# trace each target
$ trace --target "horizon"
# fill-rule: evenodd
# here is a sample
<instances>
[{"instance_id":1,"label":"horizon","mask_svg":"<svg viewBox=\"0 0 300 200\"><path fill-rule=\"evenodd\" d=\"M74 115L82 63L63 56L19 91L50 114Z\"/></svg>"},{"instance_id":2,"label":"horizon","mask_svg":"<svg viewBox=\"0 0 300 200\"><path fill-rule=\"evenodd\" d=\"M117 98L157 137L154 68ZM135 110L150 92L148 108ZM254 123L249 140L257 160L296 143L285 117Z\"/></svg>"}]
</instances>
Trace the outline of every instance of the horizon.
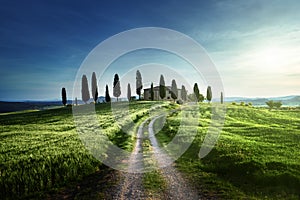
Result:
<instances>
[{"instance_id":1,"label":"horizon","mask_svg":"<svg viewBox=\"0 0 300 200\"><path fill-rule=\"evenodd\" d=\"M137 1L126 2L118 1L114 4L106 2L80 3L76 1L70 3L46 1L20 2L11 1L2 3L0 10L0 36L1 40L0 51L0 72L2 76L0 80L0 101L45 101L54 99L61 100L61 88L65 87L67 91L67 97L71 100L78 71L91 51L100 43L115 35L128 30L144 27L162 27L180 32L190 37L201 45L214 64L222 80L225 98L236 97L258 98L269 97L296 96L300 94L300 36L300 20L300 2L296 0L267 2L254 0L249 2L223 1L201 2L197 1L179 2L169 0L162 2L145 2L141 4ZM109 90L112 98L112 86L114 73L118 73L121 78L122 92L121 97L126 97L126 89L127 83L131 84L132 94L135 94L135 83L134 70L140 69L145 86L150 85L150 81L157 83L161 72L159 66L168 72L165 77L166 85L171 84L171 79L178 77L182 78L177 84L179 89L183 83L192 92L192 83L197 82L201 93L206 93L207 84L203 78L192 71L190 63L173 53L159 50L144 49L137 51L133 51L121 56L109 65L109 69L101 77L97 77L99 94L104 94L105 83L109 85ZM88 79L90 87L91 74L87 74ZM96 64L101 67L101 62Z\"/></svg>"},{"instance_id":2,"label":"horizon","mask_svg":"<svg viewBox=\"0 0 300 200\"><path fill-rule=\"evenodd\" d=\"M296 97L300 97L300 94L291 94L293 95L275 96L262 96L258 97L258 96L253 97L249 96L224 96L224 100L232 98L236 98L241 100L244 99L268 99L277 98L281 98L292 97L290 98ZM52 98L54 99L27 99L23 100L19 99L3 100L0 100L0 102L9 102L14 103L39 102L60 102L62 101L61 98L55 98L57 99ZM99 95L98 98L105 98L105 95ZM67 98L67 101L75 101L75 99L71 99ZM119 97L119 99L127 99L127 97ZM214 100L219 99L218 97L213 97L212 99ZM115 97L111 96L112 99L118 99ZM82 101L81 97L77 100ZM138 98L138 95L134 95L134 96ZM92 97L89 99L92 100ZM188 94L190 94L189 92Z\"/></svg>"}]
</instances>

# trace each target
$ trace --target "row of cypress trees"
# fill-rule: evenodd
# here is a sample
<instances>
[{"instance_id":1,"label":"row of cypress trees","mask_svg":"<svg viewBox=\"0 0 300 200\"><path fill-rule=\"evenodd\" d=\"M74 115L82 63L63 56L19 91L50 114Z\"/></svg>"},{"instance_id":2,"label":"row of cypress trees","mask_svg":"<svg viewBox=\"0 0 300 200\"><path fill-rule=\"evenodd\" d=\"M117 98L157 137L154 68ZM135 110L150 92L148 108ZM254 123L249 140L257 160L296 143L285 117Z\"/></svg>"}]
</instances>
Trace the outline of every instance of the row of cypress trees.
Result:
<instances>
[{"instance_id":1,"label":"row of cypress trees","mask_svg":"<svg viewBox=\"0 0 300 200\"><path fill-rule=\"evenodd\" d=\"M87 76L83 74L81 88L82 99L86 104L90 100L90 96L88 83ZM98 98L98 91L97 80L95 72L93 72L91 82L91 89L92 97L95 103L97 102ZM120 82L118 74L115 73L113 83L113 96L117 98L117 102L121 94L121 89ZM141 74L139 70L137 70L136 75L136 93L141 100L141 92L143 87L142 82L142 78ZM161 99L164 99L166 96L166 89L164 77L165 76L161 75L159 83L159 94ZM193 94L196 100L200 102L204 101L205 97L200 93L197 82L195 83L193 89ZM178 91L176 82L173 78L171 86L171 98L175 100L178 98ZM184 85L182 85L181 90L181 98L184 102L187 100L187 91ZM105 101L110 103L111 99L109 92L108 85L106 83L105 92ZM62 101L63 105L66 105L67 101L66 93L66 89L62 87ZM209 85L207 89L206 99L210 102L212 99L212 91ZM127 89L127 97L129 101L131 98L131 87L128 82ZM154 100L154 90L153 83L151 83L150 92L151 100ZM223 103L223 93L221 93L221 103ZM76 99L76 105L77 103L77 97Z\"/></svg>"}]
</instances>

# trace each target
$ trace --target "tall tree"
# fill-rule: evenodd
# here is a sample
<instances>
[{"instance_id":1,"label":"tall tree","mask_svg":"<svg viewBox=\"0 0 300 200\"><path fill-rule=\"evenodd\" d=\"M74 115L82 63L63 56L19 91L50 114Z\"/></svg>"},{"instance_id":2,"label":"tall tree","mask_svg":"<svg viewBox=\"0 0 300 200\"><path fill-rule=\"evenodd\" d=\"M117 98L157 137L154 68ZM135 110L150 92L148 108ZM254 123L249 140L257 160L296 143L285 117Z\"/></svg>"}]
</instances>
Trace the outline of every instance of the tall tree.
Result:
<instances>
[{"instance_id":1,"label":"tall tree","mask_svg":"<svg viewBox=\"0 0 300 200\"><path fill-rule=\"evenodd\" d=\"M62 91L62 102L64 106L65 106L67 102L66 90L63 86Z\"/></svg>"},{"instance_id":2,"label":"tall tree","mask_svg":"<svg viewBox=\"0 0 300 200\"><path fill-rule=\"evenodd\" d=\"M106 102L110 102L111 100L109 93L108 85L106 85L105 96L105 100Z\"/></svg>"},{"instance_id":3,"label":"tall tree","mask_svg":"<svg viewBox=\"0 0 300 200\"><path fill-rule=\"evenodd\" d=\"M96 103L98 98L98 94L97 81L95 72L93 72L92 75L92 95L95 103Z\"/></svg>"},{"instance_id":4,"label":"tall tree","mask_svg":"<svg viewBox=\"0 0 300 200\"><path fill-rule=\"evenodd\" d=\"M154 99L154 90L153 83L151 83L150 91L150 95L152 102Z\"/></svg>"},{"instance_id":5,"label":"tall tree","mask_svg":"<svg viewBox=\"0 0 300 200\"><path fill-rule=\"evenodd\" d=\"M177 85L175 79L172 80L171 89L171 96L173 100L174 98L174 102L176 100L178 96L178 92Z\"/></svg>"},{"instance_id":6,"label":"tall tree","mask_svg":"<svg viewBox=\"0 0 300 200\"><path fill-rule=\"evenodd\" d=\"M187 93L186 89L184 85L182 85L181 92L181 99L184 101L188 100L187 99Z\"/></svg>"},{"instance_id":7,"label":"tall tree","mask_svg":"<svg viewBox=\"0 0 300 200\"><path fill-rule=\"evenodd\" d=\"M88 85L88 83L86 75L83 75L82 78L82 89L81 91L82 95L82 99L86 104L87 102L90 98L89 90Z\"/></svg>"},{"instance_id":8,"label":"tall tree","mask_svg":"<svg viewBox=\"0 0 300 200\"><path fill-rule=\"evenodd\" d=\"M223 104L224 100L223 92L221 92L221 98L220 96L221 100L221 104Z\"/></svg>"},{"instance_id":9,"label":"tall tree","mask_svg":"<svg viewBox=\"0 0 300 200\"><path fill-rule=\"evenodd\" d=\"M208 86L207 91L206 99L210 102L208 103L210 103L212 99L212 93L211 86Z\"/></svg>"},{"instance_id":10,"label":"tall tree","mask_svg":"<svg viewBox=\"0 0 300 200\"><path fill-rule=\"evenodd\" d=\"M136 75L136 92L139 97L140 100L142 98L140 98L141 96L141 91L143 87L142 82L142 78L141 74L139 70L137 70Z\"/></svg>"},{"instance_id":11,"label":"tall tree","mask_svg":"<svg viewBox=\"0 0 300 200\"><path fill-rule=\"evenodd\" d=\"M121 90L119 78L118 74L116 74L114 75L113 88L113 96L117 97L117 102L118 100L118 98L121 94Z\"/></svg>"},{"instance_id":12,"label":"tall tree","mask_svg":"<svg viewBox=\"0 0 300 200\"><path fill-rule=\"evenodd\" d=\"M127 88L127 96L129 102L131 98L131 88L130 83L128 83Z\"/></svg>"},{"instance_id":13,"label":"tall tree","mask_svg":"<svg viewBox=\"0 0 300 200\"><path fill-rule=\"evenodd\" d=\"M160 77L160 81L159 90L160 98L163 99L166 97L166 91L164 77L162 74Z\"/></svg>"},{"instance_id":14,"label":"tall tree","mask_svg":"<svg viewBox=\"0 0 300 200\"><path fill-rule=\"evenodd\" d=\"M199 102L200 100L200 94L199 90L198 85L199 84L195 83L193 88L194 94L195 96L197 101Z\"/></svg>"}]
</instances>

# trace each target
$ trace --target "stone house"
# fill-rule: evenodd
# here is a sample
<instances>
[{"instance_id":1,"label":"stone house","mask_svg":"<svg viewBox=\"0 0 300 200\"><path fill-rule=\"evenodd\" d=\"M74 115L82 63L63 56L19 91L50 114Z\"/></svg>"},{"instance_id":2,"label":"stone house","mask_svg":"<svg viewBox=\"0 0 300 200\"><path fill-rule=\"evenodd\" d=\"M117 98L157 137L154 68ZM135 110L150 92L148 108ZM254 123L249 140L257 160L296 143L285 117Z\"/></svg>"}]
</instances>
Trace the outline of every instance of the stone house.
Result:
<instances>
[{"instance_id":1,"label":"stone house","mask_svg":"<svg viewBox=\"0 0 300 200\"><path fill-rule=\"evenodd\" d=\"M164 100L168 100L172 101L173 100L171 96L172 90L171 92L171 88L170 86L166 86L166 98L165 96ZM154 100L163 100L160 98L159 91L159 86L155 86L157 87L153 87L154 91ZM146 88L145 90L144 88L144 100L151 100L150 88ZM178 95L176 100L181 100L181 89L177 89L178 91Z\"/></svg>"}]
</instances>

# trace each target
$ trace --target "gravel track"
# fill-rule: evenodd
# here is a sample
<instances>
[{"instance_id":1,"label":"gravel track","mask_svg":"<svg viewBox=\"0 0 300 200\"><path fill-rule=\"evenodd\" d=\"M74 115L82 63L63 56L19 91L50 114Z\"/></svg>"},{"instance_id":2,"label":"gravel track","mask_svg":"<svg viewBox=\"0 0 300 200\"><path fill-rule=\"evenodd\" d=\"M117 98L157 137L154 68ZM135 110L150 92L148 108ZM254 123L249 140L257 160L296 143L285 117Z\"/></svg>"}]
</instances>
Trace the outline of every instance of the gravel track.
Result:
<instances>
[{"instance_id":1,"label":"gravel track","mask_svg":"<svg viewBox=\"0 0 300 200\"><path fill-rule=\"evenodd\" d=\"M156 139L155 134L153 130L153 123L161 116L157 116L151 120L148 126L149 139L151 143L153 158L156 162L163 178L164 178L167 184L167 192L158 199L170 199L191 200L200 199L200 197L196 191L190 187L188 182L183 178L181 174L174 166L172 159L160 148ZM121 172L121 176L123 176L121 183L118 187L118 191L114 197L114 199L153 199L147 196L143 187L142 179L143 177L143 173L136 173L135 171L141 172L144 166L143 161L143 155L138 153L143 153L143 146L142 146L144 134L143 134L145 126L149 121L147 118L140 126L138 130L136 144L129 161L129 173Z\"/></svg>"},{"instance_id":2,"label":"gravel track","mask_svg":"<svg viewBox=\"0 0 300 200\"><path fill-rule=\"evenodd\" d=\"M199 199L198 193L193 188L189 187L189 183L183 178L180 172L179 172L174 168L172 159L158 146L158 143L156 139L153 127L154 122L162 116L158 116L151 120L149 124L148 130L149 134L149 138L151 143L154 154L154 156L161 171L162 176L163 176L167 183L168 187L167 196L166 194L166 199L177 199L192 200Z\"/></svg>"},{"instance_id":3,"label":"gravel track","mask_svg":"<svg viewBox=\"0 0 300 200\"><path fill-rule=\"evenodd\" d=\"M135 147L130 157L129 162L128 172L121 172L121 176L123 176L123 181L118 187L118 191L114 197L114 199L122 199L120 200L129 199L147 199L144 188L143 187L142 180L143 174L141 173L137 173L142 171L144 167L143 160L143 145L142 147L144 134L143 135L145 125L148 121L148 119L147 119L140 125L137 133L137 137Z\"/></svg>"}]
</instances>

